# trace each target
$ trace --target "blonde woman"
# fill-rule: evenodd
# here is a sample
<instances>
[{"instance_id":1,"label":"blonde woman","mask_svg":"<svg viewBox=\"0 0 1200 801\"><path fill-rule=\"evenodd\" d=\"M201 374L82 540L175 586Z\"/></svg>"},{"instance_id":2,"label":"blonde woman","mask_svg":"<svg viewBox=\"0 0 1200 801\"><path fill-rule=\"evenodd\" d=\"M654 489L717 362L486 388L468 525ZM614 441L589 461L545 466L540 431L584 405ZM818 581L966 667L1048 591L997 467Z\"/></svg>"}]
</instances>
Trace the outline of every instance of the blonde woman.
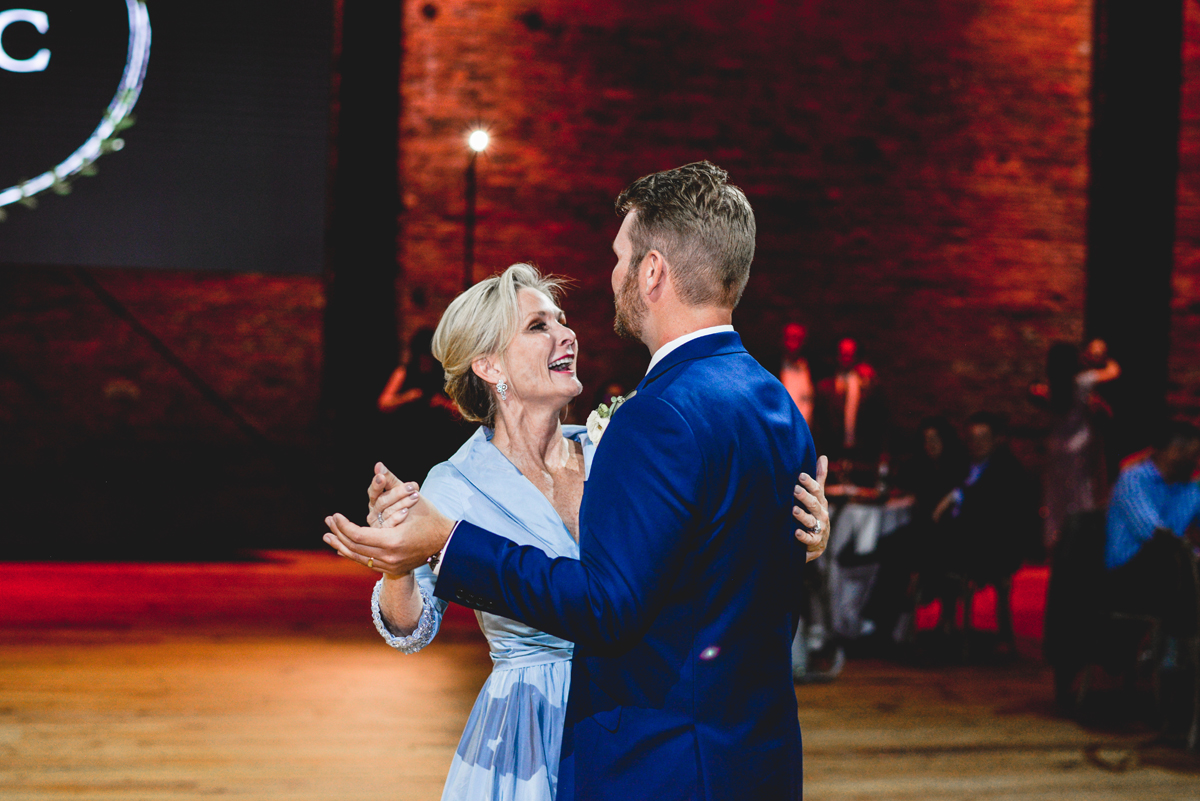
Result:
<instances>
[{"instance_id":1,"label":"blonde woman","mask_svg":"<svg viewBox=\"0 0 1200 801\"><path fill-rule=\"evenodd\" d=\"M433 351L445 370L447 391L466 418L483 424L453 457L431 469L420 492L450 514L492 527L517 543L537 546L550 555L578 558L578 509L594 445L583 427L561 425L561 412L583 389L575 373L576 337L556 303L558 284L526 264L516 264L462 293L445 312L433 338ZM494 667L472 710L450 769L442 799L554 799L573 644L506 618L477 611L478 622L488 640ZM381 578L371 602L376 626L391 646L413 654L433 640L447 602L432 597L436 578L428 566L411 573ZM405 507L396 507L392 514L403 517Z\"/></svg>"}]
</instances>

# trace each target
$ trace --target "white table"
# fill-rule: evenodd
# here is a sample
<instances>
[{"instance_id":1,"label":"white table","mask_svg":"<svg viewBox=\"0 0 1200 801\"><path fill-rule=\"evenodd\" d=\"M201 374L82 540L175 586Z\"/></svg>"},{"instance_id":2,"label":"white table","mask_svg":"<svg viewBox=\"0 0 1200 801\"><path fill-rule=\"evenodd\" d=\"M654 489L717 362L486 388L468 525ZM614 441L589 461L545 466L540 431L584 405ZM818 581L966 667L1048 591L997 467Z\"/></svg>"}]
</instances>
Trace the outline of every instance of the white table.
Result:
<instances>
[{"instance_id":1,"label":"white table","mask_svg":"<svg viewBox=\"0 0 1200 801\"><path fill-rule=\"evenodd\" d=\"M831 530L827 551L810 565L810 620L802 620L793 647L793 672L799 678L807 674L807 654L823 648L831 638L854 639L862 634L861 612L868 598L878 571L878 563L872 563L848 567L839 564L837 557L847 546L860 556L874 552L879 540L910 521L913 497L899 497L881 501L870 492L855 492L848 488L832 487L826 491L830 499Z\"/></svg>"}]
</instances>

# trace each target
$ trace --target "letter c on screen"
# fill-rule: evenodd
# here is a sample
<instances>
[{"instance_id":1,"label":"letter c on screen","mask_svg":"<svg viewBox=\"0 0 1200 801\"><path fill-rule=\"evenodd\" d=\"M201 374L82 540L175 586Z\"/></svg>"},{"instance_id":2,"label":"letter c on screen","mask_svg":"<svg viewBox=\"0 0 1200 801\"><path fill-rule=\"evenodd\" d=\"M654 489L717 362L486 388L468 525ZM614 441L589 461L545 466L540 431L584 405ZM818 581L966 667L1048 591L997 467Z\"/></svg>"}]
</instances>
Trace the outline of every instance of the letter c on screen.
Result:
<instances>
[{"instance_id":1,"label":"letter c on screen","mask_svg":"<svg viewBox=\"0 0 1200 801\"><path fill-rule=\"evenodd\" d=\"M4 49L0 41L0 69L12 72L20 73L44 71L47 67L51 54L48 49L42 48L29 59L13 59ZM11 24L19 22L26 22L33 25L41 35L48 32L48 16L44 12L25 9L8 9L0 12L0 37L2 37L5 29Z\"/></svg>"}]
</instances>

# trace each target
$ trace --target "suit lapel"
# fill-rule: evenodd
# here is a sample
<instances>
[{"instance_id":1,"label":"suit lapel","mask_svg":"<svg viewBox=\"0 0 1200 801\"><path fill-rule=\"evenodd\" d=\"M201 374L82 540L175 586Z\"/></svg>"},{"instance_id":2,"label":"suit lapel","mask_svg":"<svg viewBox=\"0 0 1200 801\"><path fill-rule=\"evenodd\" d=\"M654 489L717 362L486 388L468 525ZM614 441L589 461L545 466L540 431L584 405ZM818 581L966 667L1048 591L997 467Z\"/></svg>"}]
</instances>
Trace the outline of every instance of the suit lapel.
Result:
<instances>
[{"instance_id":1,"label":"suit lapel","mask_svg":"<svg viewBox=\"0 0 1200 801\"><path fill-rule=\"evenodd\" d=\"M689 361L730 353L746 353L739 334L735 332L724 331L719 333L709 334L690 341L669 353L651 369L636 388L635 392L652 383L675 367Z\"/></svg>"}]
</instances>

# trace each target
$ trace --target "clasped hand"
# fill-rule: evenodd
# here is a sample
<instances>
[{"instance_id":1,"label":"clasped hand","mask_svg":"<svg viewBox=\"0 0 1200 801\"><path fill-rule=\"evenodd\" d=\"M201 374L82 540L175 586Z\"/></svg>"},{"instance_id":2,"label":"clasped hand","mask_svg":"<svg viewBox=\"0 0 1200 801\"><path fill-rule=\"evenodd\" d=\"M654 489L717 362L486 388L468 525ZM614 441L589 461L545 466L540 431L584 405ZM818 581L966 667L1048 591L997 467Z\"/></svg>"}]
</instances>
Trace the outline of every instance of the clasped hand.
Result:
<instances>
[{"instance_id":1,"label":"clasped hand","mask_svg":"<svg viewBox=\"0 0 1200 801\"><path fill-rule=\"evenodd\" d=\"M341 555L386 575L399 576L409 573L443 548L454 524L421 496L417 484L401 482L381 463L376 463L374 476L368 489L367 526L358 526L339 513L324 519L329 531L322 539Z\"/></svg>"}]
</instances>

